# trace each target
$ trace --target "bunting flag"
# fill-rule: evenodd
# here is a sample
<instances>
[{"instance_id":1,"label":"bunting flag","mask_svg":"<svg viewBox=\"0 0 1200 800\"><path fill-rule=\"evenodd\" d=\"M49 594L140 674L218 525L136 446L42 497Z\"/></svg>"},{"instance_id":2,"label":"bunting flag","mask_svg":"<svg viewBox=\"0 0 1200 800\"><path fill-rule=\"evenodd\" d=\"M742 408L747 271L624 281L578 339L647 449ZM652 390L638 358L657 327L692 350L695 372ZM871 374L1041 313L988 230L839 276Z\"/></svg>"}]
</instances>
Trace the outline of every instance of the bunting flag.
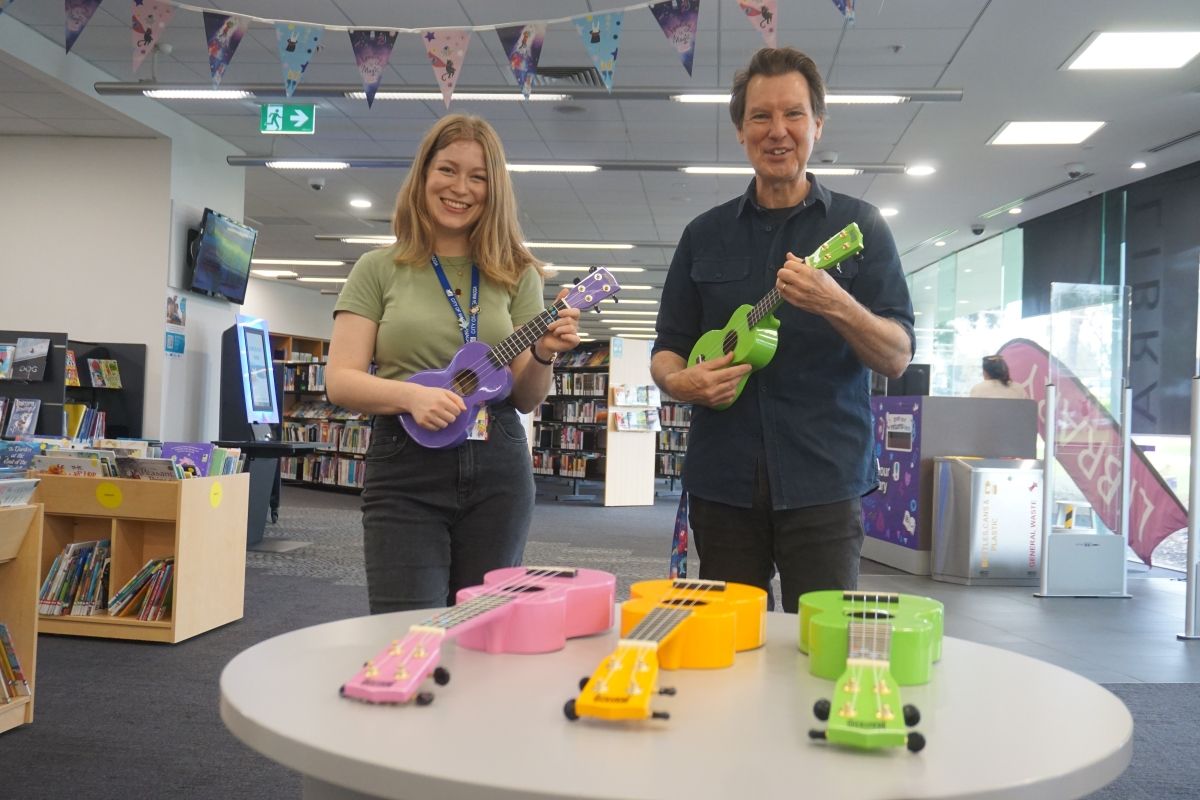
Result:
<instances>
[{"instance_id":1,"label":"bunting flag","mask_svg":"<svg viewBox=\"0 0 1200 800\"><path fill-rule=\"evenodd\" d=\"M738 0L738 4L745 14L750 24L759 30L767 47L773 48L777 47L776 19L777 15L777 0Z\"/></svg>"},{"instance_id":2,"label":"bunting flag","mask_svg":"<svg viewBox=\"0 0 1200 800\"><path fill-rule=\"evenodd\" d=\"M91 19L102 0L65 0L65 50L69 53L78 38Z\"/></svg>"},{"instance_id":3,"label":"bunting flag","mask_svg":"<svg viewBox=\"0 0 1200 800\"><path fill-rule=\"evenodd\" d=\"M606 14L592 15L576 18L573 21L588 52L608 91L612 91L613 81L623 17L623 12L618 11Z\"/></svg>"},{"instance_id":4,"label":"bunting flag","mask_svg":"<svg viewBox=\"0 0 1200 800\"><path fill-rule=\"evenodd\" d=\"M497 28L497 33L508 57L509 65L519 87L527 100L530 95L544 39L546 27L545 23L532 23L527 25Z\"/></svg>"},{"instance_id":5,"label":"bunting flag","mask_svg":"<svg viewBox=\"0 0 1200 800\"><path fill-rule=\"evenodd\" d=\"M375 95L380 85L398 34L394 31L368 30L350 30L349 35L357 66L361 76L368 106L372 106Z\"/></svg>"},{"instance_id":6,"label":"bunting flag","mask_svg":"<svg viewBox=\"0 0 1200 800\"><path fill-rule=\"evenodd\" d=\"M853 23L855 19L855 0L833 0L834 4L843 15L848 23Z\"/></svg>"},{"instance_id":7,"label":"bunting flag","mask_svg":"<svg viewBox=\"0 0 1200 800\"><path fill-rule=\"evenodd\" d=\"M132 34L133 49L132 70L136 73L146 58L153 50L156 44L161 40L163 32L172 19L175 8L165 0L132 0Z\"/></svg>"},{"instance_id":8,"label":"bunting flag","mask_svg":"<svg viewBox=\"0 0 1200 800\"><path fill-rule=\"evenodd\" d=\"M427 31L423 34L426 51L442 93L445 103L448 108L465 59L470 40L471 30L467 29Z\"/></svg>"},{"instance_id":9,"label":"bunting flag","mask_svg":"<svg viewBox=\"0 0 1200 800\"><path fill-rule=\"evenodd\" d=\"M249 19L238 16L220 14L206 11L203 14L208 50L210 69L214 88L218 87L226 70L249 26Z\"/></svg>"},{"instance_id":10,"label":"bunting flag","mask_svg":"<svg viewBox=\"0 0 1200 800\"><path fill-rule=\"evenodd\" d=\"M669 578L674 579L687 577L688 534L688 491L682 491L676 517L670 553L669 568Z\"/></svg>"},{"instance_id":11,"label":"bunting flag","mask_svg":"<svg viewBox=\"0 0 1200 800\"><path fill-rule=\"evenodd\" d=\"M292 96L311 60L318 50L325 29L321 26L281 22L276 22L275 26L285 89L288 97Z\"/></svg>"},{"instance_id":12,"label":"bunting flag","mask_svg":"<svg viewBox=\"0 0 1200 800\"><path fill-rule=\"evenodd\" d=\"M649 7L665 35L676 50L686 71L691 75L695 48L699 6L699 0L668 0Z\"/></svg>"}]
</instances>

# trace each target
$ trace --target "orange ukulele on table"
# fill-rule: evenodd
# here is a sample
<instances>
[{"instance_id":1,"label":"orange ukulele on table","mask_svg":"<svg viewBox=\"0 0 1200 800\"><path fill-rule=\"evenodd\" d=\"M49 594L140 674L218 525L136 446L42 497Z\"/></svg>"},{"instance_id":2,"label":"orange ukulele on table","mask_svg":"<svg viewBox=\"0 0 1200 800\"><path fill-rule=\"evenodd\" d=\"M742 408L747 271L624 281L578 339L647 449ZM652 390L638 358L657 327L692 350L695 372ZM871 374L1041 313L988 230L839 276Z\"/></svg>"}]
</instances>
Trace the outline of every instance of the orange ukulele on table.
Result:
<instances>
[{"instance_id":1,"label":"orange ukulele on table","mask_svg":"<svg viewBox=\"0 0 1200 800\"><path fill-rule=\"evenodd\" d=\"M621 637L616 650L601 663L590 678L581 679L579 696L567 702L563 711L570 721L585 717L614 721L670 718L668 713L650 710L650 698L657 694L674 695L674 689L657 689L658 669L708 669L732 666L735 653L761 647L765 640L766 593L762 589L740 584L706 580L675 579L638 582L631 587L631 599L621 605Z\"/></svg>"}]
</instances>

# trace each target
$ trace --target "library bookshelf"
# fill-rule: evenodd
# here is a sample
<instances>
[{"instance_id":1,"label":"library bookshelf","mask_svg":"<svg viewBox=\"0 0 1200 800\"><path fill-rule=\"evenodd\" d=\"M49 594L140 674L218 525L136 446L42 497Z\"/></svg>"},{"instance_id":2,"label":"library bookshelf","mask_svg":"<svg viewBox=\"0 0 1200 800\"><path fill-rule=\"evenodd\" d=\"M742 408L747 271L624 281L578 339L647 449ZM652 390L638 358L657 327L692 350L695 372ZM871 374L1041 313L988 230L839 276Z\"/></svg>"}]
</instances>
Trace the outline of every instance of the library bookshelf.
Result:
<instances>
[{"instance_id":1,"label":"library bookshelf","mask_svg":"<svg viewBox=\"0 0 1200 800\"><path fill-rule=\"evenodd\" d=\"M31 690L31 695L17 697L5 704L0 704L0 733L32 722L34 710L37 636L39 631L37 608L39 581L39 560L42 540L43 512L41 504L0 507L0 623L7 625L22 672Z\"/></svg>"},{"instance_id":2,"label":"library bookshelf","mask_svg":"<svg viewBox=\"0 0 1200 800\"><path fill-rule=\"evenodd\" d=\"M127 617L39 615L39 630L44 633L176 643L243 617L249 482L248 473L172 481L154 481L107 478L42 475L34 498L45 506L38 581L44 580L56 555L72 542L107 539L111 542L109 597L130 579L150 558L174 557L173 600L168 618L149 622Z\"/></svg>"}]
</instances>

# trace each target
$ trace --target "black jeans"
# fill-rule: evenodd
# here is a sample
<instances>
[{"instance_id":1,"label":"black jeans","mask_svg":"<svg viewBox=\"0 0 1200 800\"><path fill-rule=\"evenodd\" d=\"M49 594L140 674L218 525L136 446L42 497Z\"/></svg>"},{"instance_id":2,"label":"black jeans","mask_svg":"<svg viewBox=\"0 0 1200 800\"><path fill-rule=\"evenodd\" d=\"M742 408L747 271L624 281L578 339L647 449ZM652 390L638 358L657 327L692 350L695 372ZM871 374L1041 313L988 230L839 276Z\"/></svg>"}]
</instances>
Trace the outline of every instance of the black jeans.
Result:
<instances>
[{"instance_id":1,"label":"black jeans","mask_svg":"<svg viewBox=\"0 0 1200 800\"><path fill-rule=\"evenodd\" d=\"M366 462L363 501L364 554L371 614L452 605L459 589L480 584L487 570L520 565L535 502L532 466L525 431L511 405L493 406L488 441L466 441L460 447L441 450L423 448L411 439L393 416L376 416Z\"/></svg>"},{"instance_id":2,"label":"black jeans","mask_svg":"<svg viewBox=\"0 0 1200 800\"><path fill-rule=\"evenodd\" d=\"M762 465L757 470L753 508L741 508L690 496L689 520L700 561L699 578L730 581L764 588L770 596L770 581L777 567L780 575L782 604L786 613L797 613L799 595L817 589L856 589L864 534L860 498L825 505L778 511L772 509L769 485Z\"/></svg>"}]
</instances>

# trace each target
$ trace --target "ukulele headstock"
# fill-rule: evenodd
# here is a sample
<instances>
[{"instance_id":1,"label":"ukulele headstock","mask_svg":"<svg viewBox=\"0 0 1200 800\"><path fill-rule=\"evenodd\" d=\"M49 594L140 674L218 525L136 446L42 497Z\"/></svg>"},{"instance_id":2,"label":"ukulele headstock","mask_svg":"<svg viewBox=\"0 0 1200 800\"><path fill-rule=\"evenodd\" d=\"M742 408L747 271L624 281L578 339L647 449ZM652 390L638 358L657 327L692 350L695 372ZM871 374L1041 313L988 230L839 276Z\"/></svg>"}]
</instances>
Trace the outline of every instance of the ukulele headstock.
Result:
<instances>
[{"instance_id":1,"label":"ukulele headstock","mask_svg":"<svg viewBox=\"0 0 1200 800\"><path fill-rule=\"evenodd\" d=\"M828 723L826 730L810 730L810 738L827 740L832 743L867 750L905 746L912 752L917 752L924 747L925 741L921 734L906 729L919 723L920 715L915 706L902 704L898 685L892 676L887 662L870 659L847 659L845 671L836 682L832 701L821 699L814 704L813 711L817 718Z\"/></svg>"},{"instance_id":2,"label":"ukulele headstock","mask_svg":"<svg viewBox=\"0 0 1200 800\"><path fill-rule=\"evenodd\" d=\"M612 654L604 659L582 687L577 699L568 703L567 716L571 717L572 711L579 717L589 717L613 721L622 720L643 720L657 715L650 709L650 700L655 695L658 672L657 643L623 640Z\"/></svg>"},{"instance_id":3,"label":"ukulele headstock","mask_svg":"<svg viewBox=\"0 0 1200 800\"><path fill-rule=\"evenodd\" d=\"M864 244L862 232L856 222L852 222L825 242L811 255L806 260L807 264L816 269L829 269L842 261L855 255L863 250Z\"/></svg>"},{"instance_id":4,"label":"ukulele headstock","mask_svg":"<svg viewBox=\"0 0 1200 800\"><path fill-rule=\"evenodd\" d=\"M620 285L614 276L607 270L601 267L596 267L571 287L568 294L560 301L568 307L585 311L596 307L604 300L614 296L620 291Z\"/></svg>"},{"instance_id":5,"label":"ukulele headstock","mask_svg":"<svg viewBox=\"0 0 1200 800\"><path fill-rule=\"evenodd\" d=\"M437 670L441 644L445 635L445 629L415 624L402 639L392 641L385 649L368 661L342 688L342 696L372 703L405 703L417 696L419 687L426 678Z\"/></svg>"}]
</instances>

